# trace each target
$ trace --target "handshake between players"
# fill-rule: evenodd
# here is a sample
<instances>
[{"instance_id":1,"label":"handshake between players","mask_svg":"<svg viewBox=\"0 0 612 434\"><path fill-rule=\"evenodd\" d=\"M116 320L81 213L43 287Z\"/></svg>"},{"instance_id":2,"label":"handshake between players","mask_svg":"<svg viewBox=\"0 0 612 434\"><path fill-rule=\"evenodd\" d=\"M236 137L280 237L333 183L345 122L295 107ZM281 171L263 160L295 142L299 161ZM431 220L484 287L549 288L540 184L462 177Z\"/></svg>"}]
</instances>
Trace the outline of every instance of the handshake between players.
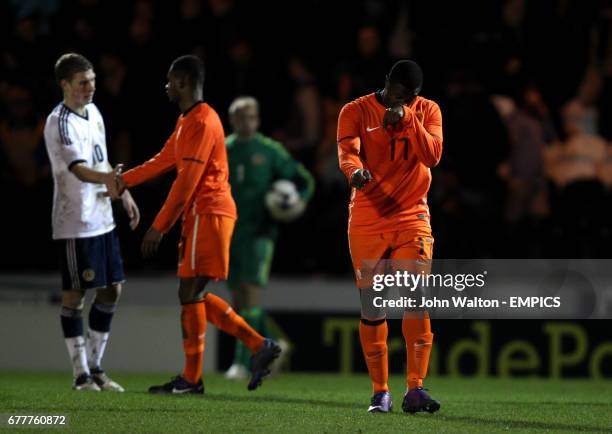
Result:
<instances>
[{"instance_id":1,"label":"handshake between players","mask_svg":"<svg viewBox=\"0 0 612 434\"><path fill-rule=\"evenodd\" d=\"M126 203L126 197L131 196L124 194L127 190L127 185L121 175L123 168L123 164L117 164L111 172L107 172L104 176L104 183L107 189L105 195L111 198L111 200L122 199L125 208L130 218L130 226L133 231L138 224L140 217L139 211L137 207L131 207L129 203ZM146 233L141 246L141 250L143 257L148 258L155 256L159 247L163 234L152 227Z\"/></svg>"},{"instance_id":2,"label":"handshake between players","mask_svg":"<svg viewBox=\"0 0 612 434\"><path fill-rule=\"evenodd\" d=\"M105 185L108 191L104 194L112 199L110 200L115 200L120 199L122 195L128 187L121 176L124 164L117 164L110 173L109 171L103 175L104 186Z\"/></svg>"}]
</instances>

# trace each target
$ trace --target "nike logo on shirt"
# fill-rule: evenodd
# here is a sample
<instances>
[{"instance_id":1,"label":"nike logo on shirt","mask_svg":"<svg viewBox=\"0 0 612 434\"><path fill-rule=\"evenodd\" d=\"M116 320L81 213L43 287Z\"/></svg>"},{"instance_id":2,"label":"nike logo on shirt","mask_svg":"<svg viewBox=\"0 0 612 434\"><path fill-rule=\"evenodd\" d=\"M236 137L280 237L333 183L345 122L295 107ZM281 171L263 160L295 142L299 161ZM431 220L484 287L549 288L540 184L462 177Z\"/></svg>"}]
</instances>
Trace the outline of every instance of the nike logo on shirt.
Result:
<instances>
[{"instance_id":1,"label":"nike logo on shirt","mask_svg":"<svg viewBox=\"0 0 612 434\"><path fill-rule=\"evenodd\" d=\"M371 127L367 127L366 130L367 132L371 132L376 130L382 127L380 126L372 128Z\"/></svg>"}]
</instances>

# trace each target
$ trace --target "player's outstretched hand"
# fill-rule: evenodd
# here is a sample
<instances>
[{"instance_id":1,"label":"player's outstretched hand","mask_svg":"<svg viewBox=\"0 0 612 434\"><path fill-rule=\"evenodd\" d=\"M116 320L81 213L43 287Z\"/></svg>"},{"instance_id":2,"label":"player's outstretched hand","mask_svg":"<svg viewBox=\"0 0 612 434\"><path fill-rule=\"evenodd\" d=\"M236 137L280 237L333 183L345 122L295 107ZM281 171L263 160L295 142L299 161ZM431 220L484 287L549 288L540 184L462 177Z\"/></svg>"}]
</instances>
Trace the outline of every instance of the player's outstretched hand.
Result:
<instances>
[{"instance_id":1,"label":"player's outstretched hand","mask_svg":"<svg viewBox=\"0 0 612 434\"><path fill-rule=\"evenodd\" d=\"M121 174L122 173L119 173L115 175L115 180L118 191L121 195L126 191L128 187Z\"/></svg>"},{"instance_id":2,"label":"player's outstretched hand","mask_svg":"<svg viewBox=\"0 0 612 434\"><path fill-rule=\"evenodd\" d=\"M103 195L108 196L113 200L120 199L122 191L120 191L120 187L117 180L120 176L121 172L123 168L123 164L117 164L113 170L103 175L103 182L107 189L107 190Z\"/></svg>"},{"instance_id":3,"label":"player's outstretched hand","mask_svg":"<svg viewBox=\"0 0 612 434\"><path fill-rule=\"evenodd\" d=\"M368 169L357 169L353 174L351 178L351 186L359 189L363 188L366 184L372 180L372 176Z\"/></svg>"},{"instance_id":4,"label":"player's outstretched hand","mask_svg":"<svg viewBox=\"0 0 612 434\"><path fill-rule=\"evenodd\" d=\"M152 227L150 227L146 233L143 240L141 248L142 253L144 258L150 258L154 256L157 252L160 243L163 236L163 234Z\"/></svg>"},{"instance_id":5,"label":"player's outstretched hand","mask_svg":"<svg viewBox=\"0 0 612 434\"><path fill-rule=\"evenodd\" d=\"M392 107L386 109L384 114L383 121L383 125L385 128L390 125L393 125L399 122L404 116L404 111L403 106L400 105Z\"/></svg>"},{"instance_id":6,"label":"player's outstretched hand","mask_svg":"<svg viewBox=\"0 0 612 434\"><path fill-rule=\"evenodd\" d=\"M121 196L123 206L130 219L129 225L132 230L135 230L139 223L140 219L140 214L139 209L136 203L128 190L124 190Z\"/></svg>"}]
</instances>

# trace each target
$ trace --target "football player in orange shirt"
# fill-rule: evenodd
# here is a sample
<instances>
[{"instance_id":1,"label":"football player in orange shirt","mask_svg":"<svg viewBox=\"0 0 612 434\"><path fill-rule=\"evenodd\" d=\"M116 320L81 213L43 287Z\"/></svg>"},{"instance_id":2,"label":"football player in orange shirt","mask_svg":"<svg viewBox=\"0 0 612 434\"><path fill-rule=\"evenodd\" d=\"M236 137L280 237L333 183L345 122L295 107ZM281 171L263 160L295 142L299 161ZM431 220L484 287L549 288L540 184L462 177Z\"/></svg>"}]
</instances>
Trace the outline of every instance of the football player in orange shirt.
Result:
<instances>
[{"instance_id":1,"label":"football player in orange shirt","mask_svg":"<svg viewBox=\"0 0 612 434\"><path fill-rule=\"evenodd\" d=\"M182 113L179 117L174 131L158 154L143 164L126 172L117 181L120 188L129 188L157 177L173 168L178 173L165 202L144 238L142 245L143 256L150 257L156 253L162 238L182 214L182 232L179 247L178 275L180 282L178 293L182 307L181 318L185 364L183 373L168 383L150 388L150 393L203 393L204 389L201 376L207 320L222 330L241 340L253 354L251 361L251 379L247 389L254 390L269 372L269 365L280 354L280 347L270 339L265 339L251 328L225 301L211 293L205 293L205 288L210 279L226 279L228 274L230 242L236 219L236 207L230 191L229 174L223 126L215 110L203 101L204 65L198 57L188 55L177 58L169 69L166 89L169 101L177 103Z\"/></svg>"},{"instance_id":2,"label":"football player in orange shirt","mask_svg":"<svg viewBox=\"0 0 612 434\"><path fill-rule=\"evenodd\" d=\"M431 181L431 169L440 161L442 150L442 120L439 105L418 95L422 86L423 75L418 63L403 59L395 64L386 78L384 89L349 102L342 109L339 116L337 136L340 167L352 186L348 224L349 246L361 299L360 340L373 387L373 395L368 412L387 412L392 410L392 401L388 386L387 333L386 311L373 307L371 273L374 267L381 267L381 260L402 261L404 271L430 273L433 243L427 197ZM423 380L426 375L433 339L428 311L406 310L401 324L407 352L407 387L402 406L403 410L410 413L421 411L436 412L441 404L429 396L423 388ZM368 270L369 264L375 264Z\"/></svg>"}]
</instances>

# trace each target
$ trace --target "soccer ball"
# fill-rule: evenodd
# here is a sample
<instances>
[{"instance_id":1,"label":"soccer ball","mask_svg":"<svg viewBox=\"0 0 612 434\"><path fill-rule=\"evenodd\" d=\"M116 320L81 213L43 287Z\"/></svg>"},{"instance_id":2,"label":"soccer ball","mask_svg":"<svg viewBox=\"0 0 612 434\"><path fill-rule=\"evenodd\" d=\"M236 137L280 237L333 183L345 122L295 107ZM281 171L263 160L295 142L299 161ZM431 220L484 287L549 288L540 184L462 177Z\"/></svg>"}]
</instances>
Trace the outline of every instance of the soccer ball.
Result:
<instances>
[{"instance_id":1,"label":"soccer ball","mask_svg":"<svg viewBox=\"0 0 612 434\"><path fill-rule=\"evenodd\" d=\"M291 180L281 179L274 182L271 188L265 195L265 204L270 214L273 219L282 222L290 222L296 219L302 215L305 209L305 203L301 198L294 183Z\"/></svg>"}]
</instances>

